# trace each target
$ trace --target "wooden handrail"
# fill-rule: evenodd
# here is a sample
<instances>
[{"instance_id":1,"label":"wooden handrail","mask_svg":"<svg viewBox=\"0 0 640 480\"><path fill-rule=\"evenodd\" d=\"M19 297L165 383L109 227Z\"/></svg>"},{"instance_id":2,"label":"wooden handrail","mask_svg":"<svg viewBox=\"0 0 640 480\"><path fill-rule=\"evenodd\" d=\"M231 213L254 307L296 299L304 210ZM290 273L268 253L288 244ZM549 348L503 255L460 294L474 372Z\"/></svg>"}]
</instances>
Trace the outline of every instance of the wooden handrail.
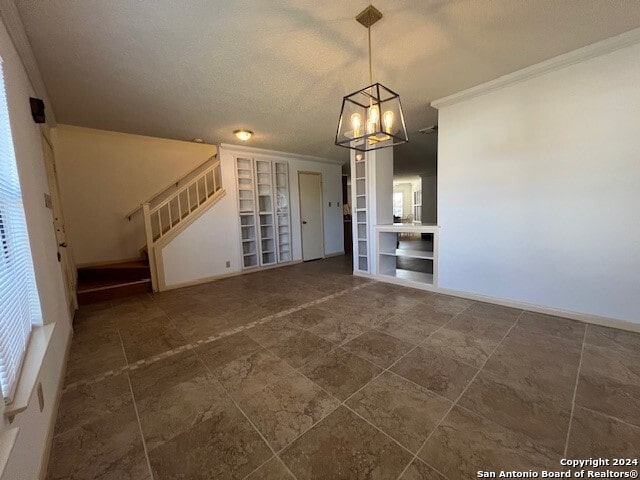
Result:
<instances>
[{"instance_id":1,"label":"wooden handrail","mask_svg":"<svg viewBox=\"0 0 640 480\"><path fill-rule=\"evenodd\" d=\"M218 161L211 166L192 179L188 184L179 190L178 190L172 194L152 209L150 211L150 216L157 212L162 208L169 204L183 193L188 190L203 179L210 173L213 172L214 178L215 183L215 170L220 166L220 162Z\"/></svg>"},{"instance_id":2,"label":"wooden handrail","mask_svg":"<svg viewBox=\"0 0 640 480\"><path fill-rule=\"evenodd\" d=\"M144 204L149 203L154 199L160 196L165 192L171 188L178 187L182 181L190 176L204 165L212 160L217 158L218 154L217 153L210 157L204 162L195 167L175 181L171 183L151 196L145 201L128 212L124 217L130 221L133 216L139 211L142 210Z\"/></svg>"}]
</instances>

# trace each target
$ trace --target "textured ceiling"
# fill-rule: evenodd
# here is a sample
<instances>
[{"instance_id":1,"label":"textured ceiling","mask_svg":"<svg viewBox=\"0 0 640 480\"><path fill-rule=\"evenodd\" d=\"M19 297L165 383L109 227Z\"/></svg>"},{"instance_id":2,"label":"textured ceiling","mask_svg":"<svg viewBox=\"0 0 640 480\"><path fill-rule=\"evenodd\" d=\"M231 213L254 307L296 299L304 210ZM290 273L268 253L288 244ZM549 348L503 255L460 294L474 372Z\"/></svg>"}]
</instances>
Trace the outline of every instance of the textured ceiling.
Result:
<instances>
[{"instance_id":1,"label":"textured ceiling","mask_svg":"<svg viewBox=\"0 0 640 480\"><path fill-rule=\"evenodd\" d=\"M255 131L252 146L347 160L348 152L333 144L342 96L367 85L367 31L353 19L370 2L335 0L197 0L16 0L59 123L186 140L197 137L211 143L236 142L232 130L245 127ZM429 107L431 101L549 58L640 26L640 0L376 0L374 4L385 16L372 29L374 81L379 81L401 94L411 143L395 148L397 173L420 173L432 171L437 136L417 134L419 129L437 122L437 112Z\"/></svg>"}]
</instances>

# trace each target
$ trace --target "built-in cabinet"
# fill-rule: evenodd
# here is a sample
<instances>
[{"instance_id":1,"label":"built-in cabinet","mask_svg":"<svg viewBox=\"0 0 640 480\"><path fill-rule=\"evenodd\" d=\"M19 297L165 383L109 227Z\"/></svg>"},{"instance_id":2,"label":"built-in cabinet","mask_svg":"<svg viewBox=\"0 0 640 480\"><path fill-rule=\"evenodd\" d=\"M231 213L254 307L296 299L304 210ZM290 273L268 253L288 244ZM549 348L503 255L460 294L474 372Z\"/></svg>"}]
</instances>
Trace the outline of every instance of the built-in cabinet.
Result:
<instances>
[{"instance_id":1,"label":"built-in cabinet","mask_svg":"<svg viewBox=\"0 0 640 480\"><path fill-rule=\"evenodd\" d=\"M354 253L354 269L361 272L366 273L370 273L369 256L369 218L367 182L368 181L367 168L367 164L364 155L359 155L354 158L355 184L355 189L352 185L353 193L355 197L352 218L356 241L356 247Z\"/></svg>"},{"instance_id":2,"label":"built-in cabinet","mask_svg":"<svg viewBox=\"0 0 640 480\"><path fill-rule=\"evenodd\" d=\"M376 225L378 265L378 277L382 280L392 281L415 287L437 285L437 270L438 226L430 225L392 224L394 225ZM410 239L406 242L402 239Z\"/></svg>"},{"instance_id":3,"label":"built-in cabinet","mask_svg":"<svg viewBox=\"0 0 640 480\"><path fill-rule=\"evenodd\" d=\"M241 264L243 269L247 269L278 264L292 261L289 176L288 163L264 159L237 156L235 160L237 181L238 205L242 258Z\"/></svg>"}]
</instances>

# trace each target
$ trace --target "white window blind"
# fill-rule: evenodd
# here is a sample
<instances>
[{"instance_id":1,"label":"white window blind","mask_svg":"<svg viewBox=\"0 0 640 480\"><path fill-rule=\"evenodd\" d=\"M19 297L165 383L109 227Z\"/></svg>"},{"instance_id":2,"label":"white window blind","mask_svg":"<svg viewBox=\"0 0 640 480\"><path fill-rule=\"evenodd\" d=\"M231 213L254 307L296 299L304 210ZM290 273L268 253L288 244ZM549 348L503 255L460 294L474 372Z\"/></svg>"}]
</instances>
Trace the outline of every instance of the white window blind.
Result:
<instances>
[{"instance_id":1,"label":"white window blind","mask_svg":"<svg viewBox=\"0 0 640 480\"><path fill-rule=\"evenodd\" d=\"M14 150L5 88L3 63L0 58L0 386L5 403L11 403L33 325L42 323L42 318L39 299L35 283L34 273Z\"/></svg>"}]
</instances>

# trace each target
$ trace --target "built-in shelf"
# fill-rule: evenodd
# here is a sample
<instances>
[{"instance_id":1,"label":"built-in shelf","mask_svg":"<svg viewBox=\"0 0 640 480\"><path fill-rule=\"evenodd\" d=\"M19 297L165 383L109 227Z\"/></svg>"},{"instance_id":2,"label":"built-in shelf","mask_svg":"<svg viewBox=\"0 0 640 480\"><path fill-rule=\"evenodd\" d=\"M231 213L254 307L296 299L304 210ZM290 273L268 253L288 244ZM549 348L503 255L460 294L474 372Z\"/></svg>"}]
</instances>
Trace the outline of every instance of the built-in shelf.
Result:
<instances>
[{"instance_id":1,"label":"built-in shelf","mask_svg":"<svg viewBox=\"0 0 640 480\"><path fill-rule=\"evenodd\" d=\"M251 268L274 265L283 262L291 262L290 245L291 239L289 229L290 221L288 167L288 163L259 158L236 157L237 186L240 217L242 245L242 268Z\"/></svg>"},{"instance_id":2,"label":"built-in shelf","mask_svg":"<svg viewBox=\"0 0 640 480\"><path fill-rule=\"evenodd\" d=\"M437 264L438 226L434 225L412 224L392 224L390 225L380 225L376 227L378 253L377 275L379 279L415 287L426 286L437 286ZM433 250L424 249L398 248L400 238L411 238L412 234L416 239L428 238L426 246Z\"/></svg>"},{"instance_id":3,"label":"built-in shelf","mask_svg":"<svg viewBox=\"0 0 640 480\"><path fill-rule=\"evenodd\" d=\"M380 251L380 255L386 255L398 257L399 256L420 259L433 260L434 256L433 251L412 250L408 249L396 249L395 251L391 252Z\"/></svg>"},{"instance_id":4,"label":"built-in shelf","mask_svg":"<svg viewBox=\"0 0 640 480\"><path fill-rule=\"evenodd\" d=\"M403 269L396 269L395 277L399 279L407 280L409 281L433 285L433 274Z\"/></svg>"}]
</instances>

